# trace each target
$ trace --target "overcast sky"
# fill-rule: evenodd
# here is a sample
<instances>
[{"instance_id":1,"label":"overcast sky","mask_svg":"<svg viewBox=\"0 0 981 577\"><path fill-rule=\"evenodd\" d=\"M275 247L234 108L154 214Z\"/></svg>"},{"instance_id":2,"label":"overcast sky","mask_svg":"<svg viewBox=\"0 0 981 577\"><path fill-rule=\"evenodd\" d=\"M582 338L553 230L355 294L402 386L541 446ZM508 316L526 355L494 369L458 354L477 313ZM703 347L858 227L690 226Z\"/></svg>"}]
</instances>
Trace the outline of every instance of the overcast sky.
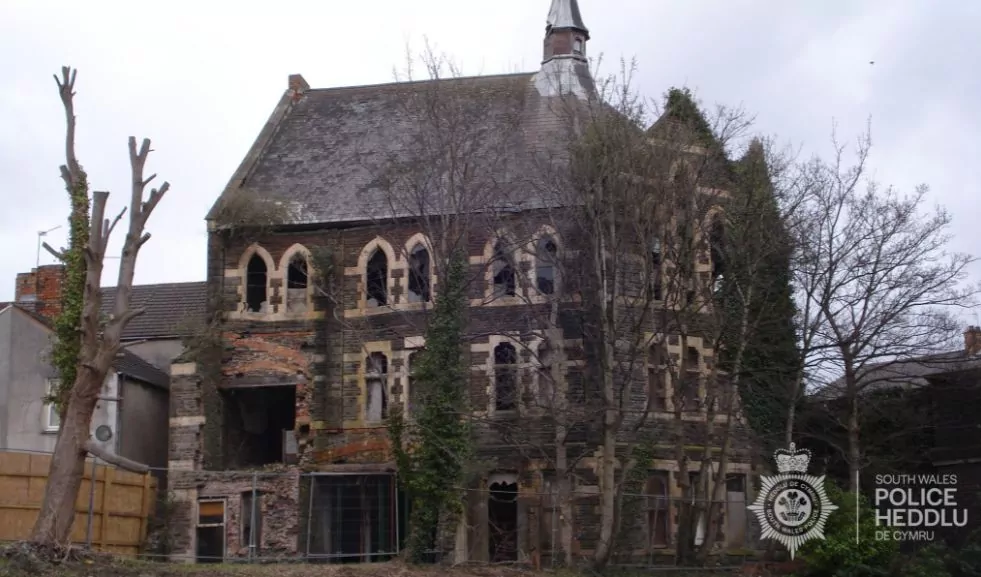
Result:
<instances>
[{"instance_id":1,"label":"overcast sky","mask_svg":"<svg viewBox=\"0 0 981 577\"><path fill-rule=\"evenodd\" d=\"M118 210L126 203L129 172L126 141L129 134L154 140L148 170L170 181L172 187L147 226L153 237L140 254L137 283L203 280L205 272L205 214L241 160L283 92L289 73L301 73L314 88L389 82L404 65L407 45L420 49L425 38L473 75L538 69L549 0L393 0L262 3L172 0L153 2L90 2L7 0L0 5L0 240L8 248L0 253L0 301L12 299L15 274L35 267L37 233L65 223L69 204L58 173L63 153L64 118L52 76L64 63L77 67L78 154L94 189L112 190L111 208ZM741 105L756 115L756 130L811 151L826 151L833 118L845 138L859 134L871 116L874 145L872 162L877 180L909 190L921 182L932 186L932 199L954 213L955 250L981 254L981 163L977 141L981 134L981 2L965 0L760 1L738 0L579 0L591 37L589 54L604 57L603 70L613 72L620 58L637 58L636 88L653 97L673 86L689 86L705 104ZM64 246L66 226L49 234L50 244ZM104 284L115 284L116 262L110 260ZM42 251L40 264L55 262Z\"/></svg>"}]
</instances>

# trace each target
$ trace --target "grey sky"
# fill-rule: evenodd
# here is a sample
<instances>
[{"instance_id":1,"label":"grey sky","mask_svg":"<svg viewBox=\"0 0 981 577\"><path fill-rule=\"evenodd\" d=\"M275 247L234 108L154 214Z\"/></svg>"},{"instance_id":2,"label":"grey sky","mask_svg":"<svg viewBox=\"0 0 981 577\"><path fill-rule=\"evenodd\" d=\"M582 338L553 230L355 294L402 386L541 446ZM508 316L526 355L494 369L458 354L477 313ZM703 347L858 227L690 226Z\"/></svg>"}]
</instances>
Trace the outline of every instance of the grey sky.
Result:
<instances>
[{"instance_id":1,"label":"grey sky","mask_svg":"<svg viewBox=\"0 0 981 577\"><path fill-rule=\"evenodd\" d=\"M69 204L57 171L63 160L64 119L52 76L64 63L77 67L78 153L94 188L112 190L111 207L118 210L128 199L127 136L150 137L155 146L147 169L170 181L173 187L148 223L154 238L141 251L137 283L202 280L205 273L205 215L286 88L288 73L301 73L313 87L384 83L404 66L407 44L418 50L426 38L470 74L537 70L549 0L496 0L482 3L453 0L292 1L286 4L171 0L151 3L12 0L0 4L0 241L9 248L0 254L0 301L13 298L14 275L35 266L37 232L65 223ZM578 0L592 37L588 53L605 59L601 71L614 72L621 57L638 59L635 87L648 96L657 96L673 85L689 85L705 104L742 105L757 116L756 130L813 151L826 150L833 118L845 138L860 133L871 115L874 144L872 163L877 179L907 190L924 181L932 187L932 200L947 206L955 217L955 250L980 253L981 168L976 140L981 132L981 55L981 3L961 0L724 1ZM65 244L64 227L49 236L53 246ZM110 261L104 284L115 284L115 261ZM42 252L41 264L54 261Z\"/></svg>"}]
</instances>

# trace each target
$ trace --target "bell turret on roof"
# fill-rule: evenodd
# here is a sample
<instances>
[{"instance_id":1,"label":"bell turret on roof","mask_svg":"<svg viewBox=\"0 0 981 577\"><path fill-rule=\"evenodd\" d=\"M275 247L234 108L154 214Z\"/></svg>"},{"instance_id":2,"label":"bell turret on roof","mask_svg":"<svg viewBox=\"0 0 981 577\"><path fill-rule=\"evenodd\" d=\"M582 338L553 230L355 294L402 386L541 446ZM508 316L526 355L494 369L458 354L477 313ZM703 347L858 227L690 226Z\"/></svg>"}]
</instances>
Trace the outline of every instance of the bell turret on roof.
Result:
<instances>
[{"instance_id":1,"label":"bell turret on roof","mask_svg":"<svg viewBox=\"0 0 981 577\"><path fill-rule=\"evenodd\" d=\"M548 14L544 44L542 69L536 77L536 84L542 94L553 96L563 94L572 94L583 99L591 97L596 90L589 72L586 54L586 44L589 39L589 33L583 21L577 0L553 0Z\"/></svg>"}]
</instances>

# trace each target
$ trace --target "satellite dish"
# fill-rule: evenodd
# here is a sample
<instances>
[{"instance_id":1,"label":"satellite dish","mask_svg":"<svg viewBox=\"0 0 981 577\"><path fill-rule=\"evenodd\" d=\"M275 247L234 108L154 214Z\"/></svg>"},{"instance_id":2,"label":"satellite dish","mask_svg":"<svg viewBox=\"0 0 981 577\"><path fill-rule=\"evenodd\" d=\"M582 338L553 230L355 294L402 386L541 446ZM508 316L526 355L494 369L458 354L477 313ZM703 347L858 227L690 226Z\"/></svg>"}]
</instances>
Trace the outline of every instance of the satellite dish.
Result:
<instances>
[{"instance_id":1,"label":"satellite dish","mask_svg":"<svg viewBox=\"0 0 981 577\"><path fill-rule=\"evenodd\" d=\"M105 425L100 425L95 432L95 436L98 441L103 442L107 442L112 438L113 434L112 430L109 426Z\"/></svg>"}]
</instances>

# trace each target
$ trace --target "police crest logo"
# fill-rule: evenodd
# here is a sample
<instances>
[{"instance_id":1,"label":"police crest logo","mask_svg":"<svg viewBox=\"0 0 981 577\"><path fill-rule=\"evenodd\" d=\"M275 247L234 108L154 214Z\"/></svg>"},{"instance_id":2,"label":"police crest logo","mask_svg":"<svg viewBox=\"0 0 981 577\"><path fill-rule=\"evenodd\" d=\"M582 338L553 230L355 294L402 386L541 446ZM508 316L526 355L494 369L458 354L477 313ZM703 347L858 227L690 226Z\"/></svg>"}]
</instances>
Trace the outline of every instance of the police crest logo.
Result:
<instances>
[{"instance_id":1,"label":"police crest logo","mask_svg":"<svg viewBox=\"0 0 981 577\"><path fill-rule=\"evenodd\" d=\"M754 513L762 528L761 538L776 540L785 546L793 559L797 550L806 542L813 539L823 539L825 525L830 514L838 508L830 502L824 487L825 477L806 474L812 454L806 450L797 450L795 444L791 443L788 450L778 449L774 454L779 475L761 477L761 489L754 503L747 508Z\"/></svg>"}]
</instances>

